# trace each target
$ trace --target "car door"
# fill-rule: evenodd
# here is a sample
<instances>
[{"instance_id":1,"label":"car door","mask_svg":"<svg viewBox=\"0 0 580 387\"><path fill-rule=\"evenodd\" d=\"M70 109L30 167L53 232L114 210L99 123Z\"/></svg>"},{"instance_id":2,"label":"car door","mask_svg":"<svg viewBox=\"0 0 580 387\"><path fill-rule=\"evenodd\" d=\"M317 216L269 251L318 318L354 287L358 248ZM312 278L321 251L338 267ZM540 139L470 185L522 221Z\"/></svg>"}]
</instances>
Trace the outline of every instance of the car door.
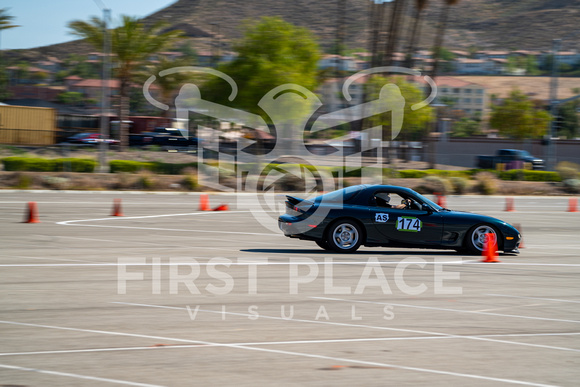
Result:
<instances>
[{"instance_id":1,"label":"car door","mask_svg":"<svg viewBox=\"0 0 580 387\"><path fill-rule=\"evenodd\" d=\"M420 246L440 244L442 239L444 222L442 217L438 212L425 211L414 209L404 209L388 208L377 205L372 201L369 209L374 220L373 224L378 232L388 240L397 243L411 244Z\"/></svg>"}]
</instances>

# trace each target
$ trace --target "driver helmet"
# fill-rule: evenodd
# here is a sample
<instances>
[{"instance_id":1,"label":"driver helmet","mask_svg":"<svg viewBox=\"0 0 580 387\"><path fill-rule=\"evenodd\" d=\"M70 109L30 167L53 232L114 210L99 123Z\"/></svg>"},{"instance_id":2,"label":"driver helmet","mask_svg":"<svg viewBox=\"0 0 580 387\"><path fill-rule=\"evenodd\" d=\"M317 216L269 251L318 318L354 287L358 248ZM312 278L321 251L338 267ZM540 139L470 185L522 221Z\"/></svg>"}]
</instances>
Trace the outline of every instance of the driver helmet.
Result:
<instances>
[{"instance_id":1,"label":"driver helmet","mask_svg":"<svg viewBox=\"0 0 580 387\"><path fill-rule=\"evenodd\" d=\"M374 195L378 198L382 199L387 203L391 202L390 201L390 198L389 193L385 192L384 192Z\"/></svg>"}]
</instances>

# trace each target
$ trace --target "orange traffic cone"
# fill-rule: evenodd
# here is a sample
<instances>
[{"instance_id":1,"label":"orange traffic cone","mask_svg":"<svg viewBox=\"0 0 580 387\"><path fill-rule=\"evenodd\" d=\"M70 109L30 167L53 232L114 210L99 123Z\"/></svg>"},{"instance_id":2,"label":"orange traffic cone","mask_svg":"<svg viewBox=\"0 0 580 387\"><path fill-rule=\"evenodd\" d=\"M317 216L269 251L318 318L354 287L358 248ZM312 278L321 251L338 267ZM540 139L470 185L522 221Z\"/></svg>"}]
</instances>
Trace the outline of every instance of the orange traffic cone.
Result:
<instances>
[{"instance_id":1,"label":"orange traffic cone","mask_svg":"<svg viewBox=\"0 0 580 387\"><path fill-rule=\"evenodd\" d=\"M568 212L578 212L578 204L577 206L578 201L577 198L571 198L570 197L569 202Z\"/></svg>"},{"instance_id":2,"label":"orange traffic cone","mask_svg":"<svg viewBox=\"0 0 580 387\"><path fill-rule=\"evenodd\" d=\"M514 199L510 197L511 198L506 198L506 206L505 211L507 212L511 212L515 211L514 206Z\"/></svg>"},{"instance_id":3,"label":"orange traffic cone","mask_svg":"<svg viewBox=\"0 0 580 387\"><path fill-rule=\"evenodd\" d=\"M485 240L484 249L482 253L485 259L482 260L482 262L487 262L491 263L500 262L497 258L498 257L497 252L497 243L495 234L491 233L487 233Z\"/></svg>"},{"instance_id":4,"label":"orange traffic cone","mask_svg":"<svg viewBox=\"0 0 580 387\"><path fill-rule=\"evenodd\" d=\"M113 210L111 214L111 216L124 216L121 209L121 199L114 199Z\"/></svg>"},{"instance_id":5,"label":"orange traffic cone","mask_svg":"<svg viewBox=\"0 0 580 387\"><path fill-rule=\"evenodd\" d=\"M436 204L442 207L446 207L447 206L446 201L446 197L443 195L438 195L437 198L437 202Z\"/></svg>"},{"instance_id":6,"label":"orange traffic cone","mask_svg":"<svg viewBox=\"0 0 580 387\"><path fill-rule=\"evenodd\" d=\"M37 203L35 202L28 202L26 219L23 223L41 223L38 219Z\"/></svg>"},{"instance_id":7,"label":"orange traffic cone","mask_svg":"<svg viewBox=\"0 0 580 387\"><path fill-rule=\"evenodd\" d=\"M229 209L228 205L227 204L223 204L213 209L212 211L228 211Z\"/></svg>"},{"instance_id":8,"label":"orange traffic cone","mask_svg":"<svg viewBox=\"0 0 580 387\"><path fill-rule=\"evenodd\" d=\"M210 210L209 201L209 196L206 194L201 194L200 199L199 211L208 211Z\"/></svg>"}]
</instances>

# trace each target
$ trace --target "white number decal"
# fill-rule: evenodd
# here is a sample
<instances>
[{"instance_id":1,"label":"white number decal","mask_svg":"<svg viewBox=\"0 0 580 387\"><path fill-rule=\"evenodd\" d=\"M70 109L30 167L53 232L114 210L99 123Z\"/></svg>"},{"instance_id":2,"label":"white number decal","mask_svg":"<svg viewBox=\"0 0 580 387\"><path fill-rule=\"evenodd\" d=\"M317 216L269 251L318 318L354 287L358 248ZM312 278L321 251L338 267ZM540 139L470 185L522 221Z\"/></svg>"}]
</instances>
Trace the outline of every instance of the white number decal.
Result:
<instances>
[{"instance_id":1,"label":"white number decal","mask_svg":"<svg viewBox=\"0 0 580 387\"><path fill-rule=\"evenodd\" d=\"M417 232L421 231L422 223L422 221L417 218L413 217L408 217L402 216L404 217L398 217L396 225L397 230L402 231L413 232Z\"/></svg>"}]
</instances>

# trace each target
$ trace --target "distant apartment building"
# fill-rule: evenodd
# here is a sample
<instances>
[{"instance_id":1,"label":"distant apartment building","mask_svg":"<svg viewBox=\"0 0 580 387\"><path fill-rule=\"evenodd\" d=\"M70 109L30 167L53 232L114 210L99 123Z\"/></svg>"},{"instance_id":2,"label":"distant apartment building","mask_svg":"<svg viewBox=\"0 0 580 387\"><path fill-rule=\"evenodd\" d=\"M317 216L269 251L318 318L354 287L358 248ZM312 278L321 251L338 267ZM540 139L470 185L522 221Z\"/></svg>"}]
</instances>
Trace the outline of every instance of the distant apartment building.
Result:
<instances>
[{"instance_id":1,"label":"distant apartment building","mask_svg":"<svg viewBox=\"0 0 580 387\"><path fill-rule=\"evenodd\" d=\"M343 71L358 71L359 67L355 58L349 56L329 55L324 55L320 60L318 64L318 68L323 69L337 69Z\"/></svg>"},{"instance_id":2,"label":"distant apartment building","mask_svg":"<svg viewBox=\"0 0 580 387\"><path fill-rule=\"evenodd\" d=\"M465 81L457 78L446 76L441 76L436 78L436 83L438 87L437 101L448 104L450 109L463 111L466 115L470 116L478 114L483 117L487 115L488 98L485 86Z\"/></svg>"}]
</instances>

